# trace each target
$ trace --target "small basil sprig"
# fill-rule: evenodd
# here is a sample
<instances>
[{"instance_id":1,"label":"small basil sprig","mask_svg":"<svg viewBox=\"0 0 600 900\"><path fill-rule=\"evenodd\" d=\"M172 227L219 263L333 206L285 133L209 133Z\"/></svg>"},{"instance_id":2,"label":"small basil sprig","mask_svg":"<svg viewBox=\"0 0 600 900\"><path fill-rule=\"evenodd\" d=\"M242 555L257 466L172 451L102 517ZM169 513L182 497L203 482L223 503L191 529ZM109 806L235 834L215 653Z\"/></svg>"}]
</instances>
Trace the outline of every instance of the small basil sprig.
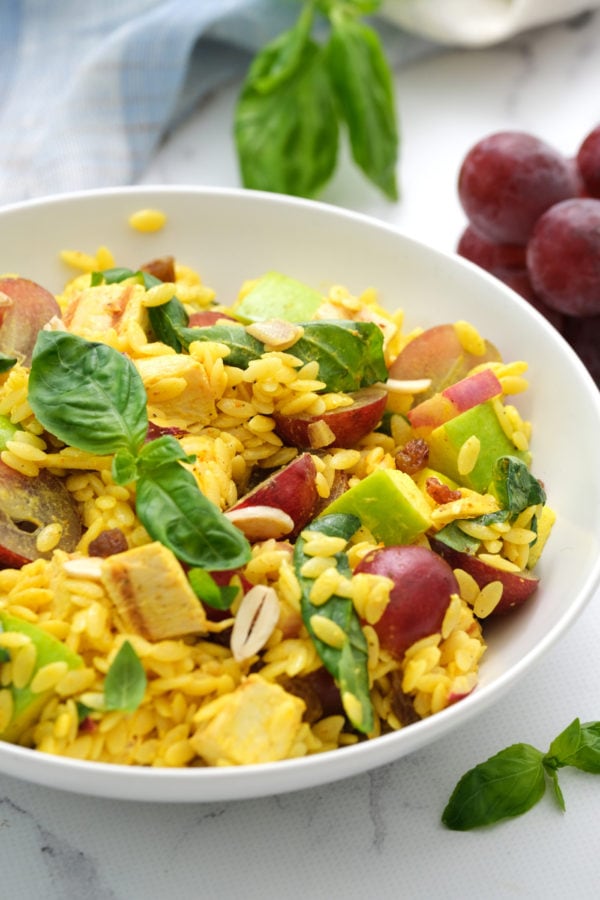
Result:
<instances>
[{"instance_id":1,"label":"small basil sprig","mask_svg":"<svg viewBox=\"0 0 600 900\"><path fill-rule=\"evenodd\" d=\"M130 642L125 640L113 660L105 677L104 690L105 710L119 710L133 712L138 708L144 697L147 681L145 670L138 656Z\"/></svg>"},{"instance_id":2,"label":"small basil sprig","mask_svg":"<svg viewBox=\"0 0 600 900\"><path fill-rule=\"evenodd\" d=\"M29 381L29 403L38 420L47 430L66 443L90 453L104 455L113 454L113 476L120 485L136 480L136 510L139 518L152 538L162 542L180 559L190 565L216 570L236 568L250 559L250 547L245 537L199 489L194 476L180 464L191 461L177 440L169 434L146 443L148 424L145 389L139 373L127 357L105 344L90 341L65 332L40 331L34 348Z\"/></svg>"},{"instance_id":3,"label":"small basil sprig","mask_svg":"<svg viewBox=\"0 0 600 900\"><path fill-rule=\"evenodd\" d=\"M347 710L348 717L356 729L368 734L374 727L373 710L369 693L368 660L368 646L358 617L350 599L333 595L323 604L316 606L310 601L310 592L315 579L305 577L300 573L304 564L309 558L304 552L305 540L301 535L295 544L294 555L294 567L302 591L301 602L302 618L324 666L337 681L342 698L346 692L353 695L360 702L360 717ZM361 524L359 519L353 515L331 514L313 521L305 530L312 531L349 540ZM342 628L346 635L346 640L341 648L332 647L318 638L311 625L312 615L325 616ZM337 569L344 576L351 577L351 571L346 554L342 552L335 555Z\"/></svg>"},{"instance_id":4,"label":"small basil sprig","mask_svg":"<svg viewBox=\"0 0 600 900\"><path fill-rule=\"evenodd\" d=\"M600 721L582 724L577 717L551 744L546 754L529 744L521 743L511 745L469 771L460 779L442 815L442 821L449 829L465 831L524 814L543 797L549 779L560 808L564 811L565 803L558 781L558 769L570 766L594 774L600 774Z\"/></svg>"},{"instance_id":5,"label":"small basil sprig","mask_svg":"<svg viewBox=\"0 0 600 900\"><path fill-rule=\"evenodd\" d=\"M532 475L526 463L515 456L507 455L499 458L495 463L490 491L497 497L501 507L508 510L511 516L515 517L527 507L546 503L546 494L540 481Z\"/></svg>"},{"instance_id":6,"label":"small basil sprig","mask_svg":"<svg viewBox=\"0 0 600 900\"><path fill-rule=\"evenodd\" d=\"M362 16L375 12L381 0L306 0L295 24L264 47L252 61L236 105L234 127L237 153L243 182L245 187L311 197L316 195L330 179L337 166L340 126L347 127L353 160L366 176L392 201L398 197L395 171L399 144L391 73L378 34L361 20ZM316 14L329 30L327 39L316 39L312 32L324 24Z\"/></svg>"}]
</instances>

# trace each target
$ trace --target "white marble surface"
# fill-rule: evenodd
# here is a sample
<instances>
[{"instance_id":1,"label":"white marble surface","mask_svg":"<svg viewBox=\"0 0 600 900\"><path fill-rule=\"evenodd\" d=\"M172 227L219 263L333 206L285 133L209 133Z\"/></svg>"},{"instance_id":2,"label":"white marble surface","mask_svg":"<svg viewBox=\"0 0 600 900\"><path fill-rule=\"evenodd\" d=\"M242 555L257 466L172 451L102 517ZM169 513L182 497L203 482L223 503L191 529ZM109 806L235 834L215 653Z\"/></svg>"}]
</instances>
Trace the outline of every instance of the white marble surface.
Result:
<instances>
[{"instance_id":1,"label":"white marble surface","mask_svg":"<svg viewBox=\"0 0 600 900\"><path fill-rule=\"evenodd\" d=\"M597 661L600 638L600 596L596 595L575 625L513 691L482 716L424 751L381 769L325 788L239 803L160 805L101 800L56 792L0 775L0 897L22 900L145 900L197 898L413 898L597 898L600 872L600 779L573 770L560 772L567 810L560 812L549 794L525 817L475 833L452 833L440 826L440 814L458 777L468 768L512 742L527 741L543 749L576 715L584 721L600 718ZM599 119L600 16L600 12L518 37L499 47L478 51L451 50L397 70L397 95L404 140L401 164L402 200L394 206L379 198L345 162L323 200L377 216L444 250L452 250L465 222L454 191L459 162L471 144L485 133L506 128L528 129L570 153ZM158 152L143 181L237 186L238 178L230 131L237 84L220 91Z\"/></svg>"}]
</instances>

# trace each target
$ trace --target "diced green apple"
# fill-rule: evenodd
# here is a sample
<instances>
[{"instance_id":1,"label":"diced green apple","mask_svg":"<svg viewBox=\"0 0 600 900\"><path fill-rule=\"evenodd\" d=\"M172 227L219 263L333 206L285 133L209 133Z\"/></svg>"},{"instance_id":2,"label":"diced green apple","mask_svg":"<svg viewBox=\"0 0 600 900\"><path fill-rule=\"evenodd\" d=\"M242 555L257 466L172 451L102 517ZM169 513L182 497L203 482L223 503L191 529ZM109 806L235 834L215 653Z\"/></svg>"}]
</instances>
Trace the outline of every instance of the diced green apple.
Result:
<instances>
[{"instance_id":1,"label":"diced green apple","mask_svg":"<svg viewBox=\"0 0 600 900\"><path fill-rule=\"evenodd\" d=\"M526 452L517 450L504 432L491 401L487 401L468 410L434 429L428 437L430 465L460 484L479 492L485 492L492 479L493 470L497 459L503 456L510 455L516 456L528 463L531 456ZM474 434L480 440L480 451L473 469L466 474L459 471L458 458L462 445Z\"/></svg>"},{"instance_id":2,"label":"diced green apple","mask_svg":"<svg viewBox=\"0 0 600 900\"><path fill-rule=\"evenodd\" d=\"M323 514L344 513L356 515L377 541L381 541L385 545L409 544L429 529L431 525L430 508L425 498L410 476L401 471L389 469L378 469L350 488L323 510Z\"/></svg>"},{"instance_id":3,"label":"diced green apple","mask_svg":"<svg viewBox=\"0 0 600 900\"><path fill-rule=\"evenodd\" d=\"M28 685L16 687L12 684L6 686L12 692L13 710L10 721L0 736L3 741L15 742L36 718L53 691L47 690L35 693L30 688L37 672L46 665L60 661L65 662L69 670L81 667L84 663L80 656L40 627L5 612L0 612L0 628L6 632L18 632L29 637L36 650L36 659Z\"/></svg>"},{"instance_id":4,"label":"diced green apple","mask_svg":"<svg viewBox=\"0 0 600 900\"><path fill-rule=\"evenodd\" d=\"M247 323L277 318L292 322L303 322L311 319L318 308L323 302L323 296L311 287L293 278L275 271L270 271L260 278L248 292L233 305L233 310L238 319Z\"/></svg>"}]
</instances>

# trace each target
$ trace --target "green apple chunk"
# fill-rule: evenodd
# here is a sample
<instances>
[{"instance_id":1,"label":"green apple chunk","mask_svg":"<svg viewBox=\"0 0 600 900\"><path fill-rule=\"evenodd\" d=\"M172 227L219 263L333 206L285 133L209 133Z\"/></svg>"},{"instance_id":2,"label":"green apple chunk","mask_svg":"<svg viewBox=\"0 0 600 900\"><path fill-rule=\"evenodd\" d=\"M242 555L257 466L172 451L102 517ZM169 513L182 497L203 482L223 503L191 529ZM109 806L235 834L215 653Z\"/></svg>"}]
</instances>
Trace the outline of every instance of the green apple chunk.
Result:
<instances>
[{"instance_id":1,"label":"green apple chunk","mask_svg":"<svg viewBox=\"0 0 600 900\"><path fill-rule=\"evenodd\" d=\"M485 492L491 481L495 463L498 458L509 455L516 456L528 464L530 460L529 453L517 450L503 431L491 401L487 401L472 408L434 429L428 437L429 451L429 464L455 481L478 492ZM481 445L479 455L473 469L466 474L460 472L458 466L458 458L462 445L474 434L479 440Z\"/></svg>"},{"instance_id":2,"label":"green apple chunk","mask_svg":"<svg viewBox=\"0 0 600 900\"><path fill-rule=\"evenodd\" d=\"M16 742L23 733L35 720L52 693L52 689L35 692L31 687L37 672L48 664L63 661L70 670L83 666L82 658L54 637L39 627L2 611L0 615L0 629L5 632L17 632L30 638L35 651L35 661L28 684L16 686L11 682L4 688L10 690L12 695L12 714L10 720L0 735L0 739L10 742ZM18 650L7 651L11 656L22 651Z\"/></svg>"},{"instance_id":3,"label":"green apple chunk","mask_svg":"<svg viewBox=\"0 0 600 900\"><path fill-rule=\"evenodd\" d=\"M252 288L234 305L233 310L238 318L246 323L276 318L292 322L301 322L310 320L323 301L321 294L303 283L276 271L270 271L260 278Z\"/></svg>"},{"instance_id":4,"label":"green apple chunk","mask_svg":"<svg viewBox=\"0 0 600 900\"><path fill-rule=\"evenodd\" d=\"M411 543L431 527L430 508L425 498L410 476L403 472L396 470L381 469L375 471L342 494L324 510L322 514L343 513L356 515L377 541L381 541L386 546Z\"/></svg>"}]
</instances>

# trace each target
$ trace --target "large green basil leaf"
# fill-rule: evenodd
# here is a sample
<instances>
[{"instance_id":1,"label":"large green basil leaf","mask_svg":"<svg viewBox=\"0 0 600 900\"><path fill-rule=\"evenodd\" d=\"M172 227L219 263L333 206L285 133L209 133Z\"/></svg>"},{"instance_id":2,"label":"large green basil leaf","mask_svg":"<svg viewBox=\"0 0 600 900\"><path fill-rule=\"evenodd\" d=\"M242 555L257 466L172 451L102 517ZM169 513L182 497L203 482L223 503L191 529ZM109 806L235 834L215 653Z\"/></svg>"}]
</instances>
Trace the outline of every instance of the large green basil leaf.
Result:
<instances>
[{"instance_id":1,"label":"large green basil leaf","mask_svg":"<svg viewBox=\"0 0 600 900\"><path fill-rule=\"evenodd\" d=\"M332 29L327 56L328 65L341 113L348 127L353 159L366 175L391 200L397 200L396 166L398 153L398 138L392 77L377 33L366 25L347 15L331 15Z\"/></svg>"},{"instance_id":2,"label":"large green basil leaf","mask_svg":"<svg viewBox=\"0 0 600 900\"><path fill-rule=\"evenodd\" d=\"M326 383L326 389L330 391L351 392L378 382L387 380L388 374L383 353L383 335L380 328L373 323L336 320L328 321L324 320L303 324L304 334L288 351L306 362L317 360L319 364L319 379Z\"/></svg>"},{"instance_id":3,"label":"large green basil leaf","mask_svg":"<svg viewBox=\"0 0 600 900\"><path fill-rule=\"evenodd\" d=\"M467 830L496 822L525 813L539 801L545 792L545 781L544 754L529 744L519 743L508 747L486 761L469 770L459 781L442 815L442 821L448 827L455 830Z\"/></svg>"},{"instance_id":4,"label":"large green basil leaf","mask_svg":"<svg viewBox=\"0 0 600 900\"><path fill-rule=\"evenodd\" d=\"M283 67L284 78L272 79L267 93L263 91L265 74L273 64L274 50L270 45L261 52L255 71L245 82L236 107L234 133L243 184L249 188L309 197L315 196L332 175L337 161L338 141L338 123L332 87L325 63L325 50L308 38L304 43L294 47L292 58L295 66ZM257 71L261 77L257 88L254 82Z\"/></svg>"},{"instance_id":5,"label":"large green basil leaf","mask_svg":"<svg viewBox=\"0 0 600 900\"><path fill-rule=\"evenodd\" d=\"M200 491L194 476L177 461L164 462L154 469L142 466L136 486L136 509L139 518L151 537L169 548L181 560L189 565L216 571L235 568L246 563L250 557L250 545L242 533Z\"/></svg>"},{"instance_id":6,"label":"large green basil leaf","mask_svg":"<svg viewBox=\"0 0 600 900\"><path fill-rule=\"evenodd\" d=\"M148 425L145 389L140 376L132 362L116 350L103 343L88 341L75 335L59 331L40 331L33 352L29 382L29 403L39 422L51 433L69 445L94 454L111 454L124 447L134 454L145 440Z\"/></svg>"},{"instance_id":7,"label":"large green basil leaf","mask_svg":"<svg viewBox=\"0 0 600 900\"><path fill-rule=\"evenodd\" d=\"M210 342L218 342L226 345L230 351L224 361L228 365L244 369L248 367L249 363L260 358L265 349L262 343L247 333L243 325L233 324L218 324L210 326L194 327L183 327L177 328L177 334L186 350L193 341Z\"/></svg>"},{"instance_id":8,"label":"large green basil leaf","mask_svg":"<svg viewBox=\"0 0 600 900\"><path fill-rule=\"evenodd\" d=\"M361 713L358 719L348 713L354 727L364 733L369 733L374 727L373 711L369 691L368 662L368 649L366 639L357 614L350 599L333 595L326 603L315 606L310 602L310 593L314 580L301 575L302 566L310 558L304 554L305 539L301 536L296 543L294 553L294 564L297 578L302 592L301 601L302 618L323 664L337 681L342 698L346 692L352 695L360 702ZM339 514L322 517L309 525L306 531L314 531L348 540L360 526L360 520L352 515ZM325 616L342 628L347 638L341 648L333 647L318 639L311 625L312 615ZM338 553L335 558L338 571L346 577L351 577L351 570L345 553Z\"/></svg>"}]
</instances>

